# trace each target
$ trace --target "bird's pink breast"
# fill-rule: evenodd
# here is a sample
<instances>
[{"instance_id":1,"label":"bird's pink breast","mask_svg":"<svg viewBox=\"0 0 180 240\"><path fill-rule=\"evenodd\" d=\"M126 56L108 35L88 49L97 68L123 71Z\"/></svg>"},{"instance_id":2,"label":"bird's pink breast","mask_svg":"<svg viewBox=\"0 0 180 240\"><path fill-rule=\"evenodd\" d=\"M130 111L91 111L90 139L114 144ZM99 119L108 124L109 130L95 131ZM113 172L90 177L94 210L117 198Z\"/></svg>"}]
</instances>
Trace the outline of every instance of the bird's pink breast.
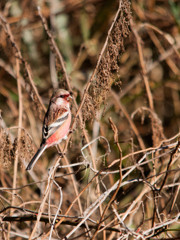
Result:
<instances>
[{"instance_id":1,"label":"bird's pink breast","mask_svg":"<svg viewBox=\"0 0 180 240\"><path fill-rule=\"evenodd\" d=\"M71 113L69 113L69 115L67 119L65 121L53 135L46 140L46 142L48 146L49 147L57 144L61 142L61 139L62 141L64 137L65 138L69 131L70 126L71 122Z\"/></svg>"}]
</instances>

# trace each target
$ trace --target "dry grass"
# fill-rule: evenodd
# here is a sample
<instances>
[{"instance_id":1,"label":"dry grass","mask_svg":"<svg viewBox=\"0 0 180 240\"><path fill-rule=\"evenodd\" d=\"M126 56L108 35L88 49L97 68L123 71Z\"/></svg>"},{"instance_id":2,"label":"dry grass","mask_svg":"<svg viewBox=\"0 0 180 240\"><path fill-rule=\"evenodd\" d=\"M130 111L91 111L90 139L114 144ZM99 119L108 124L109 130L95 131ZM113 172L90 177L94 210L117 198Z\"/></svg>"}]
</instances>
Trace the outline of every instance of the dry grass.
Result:
<instances>
[{"instance_id":1,"label":"dry grass","mask_svg":"<svg viewBox=\"0 0 180 240\"><path fill-rule=\"evenodd\" d=\"M134 1L130 4L128 0L112 1L93 0L81 1L41 1L41 6L37 6L37 2L28 0L20 1L1 1L0 6L0 164L0 209L1 239L127 239L179 239L180 199L179 191L180 171L179 151L180 147L179 137L180 109L179 87L180 73L180 21L178 13L180 6L177 0L163 1ZM66 153L62 158L54 148L47 149L32 171L26 173L25 168L41 142L41 131L44 114L53 89L64 87L73 93L72 111L73 115L72 130L66 142L59 146L61 150Z\"/></svg>"}]
</instances>

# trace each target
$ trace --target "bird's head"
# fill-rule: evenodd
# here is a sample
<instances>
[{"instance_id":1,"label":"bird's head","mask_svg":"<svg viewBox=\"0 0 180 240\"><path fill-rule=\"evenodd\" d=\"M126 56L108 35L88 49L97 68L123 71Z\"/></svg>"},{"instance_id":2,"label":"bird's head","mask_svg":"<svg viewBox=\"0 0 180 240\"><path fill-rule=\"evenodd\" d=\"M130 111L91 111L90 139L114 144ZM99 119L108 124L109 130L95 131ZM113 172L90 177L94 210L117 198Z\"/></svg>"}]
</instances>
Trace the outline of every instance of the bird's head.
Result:
<instances>
[{"instance_id":1,"label":"bird's head","mask_svg":"<svg viewBox=\"0 0 180 240\"><path fill-rule=\"evenodd\" d=\"M70 93L66 90L62 89L59 89L57 90L53 93L52 98L51 98L54 103L58 105L69 105L70 100L72 97Z\"/></svg>"}]
</instances>

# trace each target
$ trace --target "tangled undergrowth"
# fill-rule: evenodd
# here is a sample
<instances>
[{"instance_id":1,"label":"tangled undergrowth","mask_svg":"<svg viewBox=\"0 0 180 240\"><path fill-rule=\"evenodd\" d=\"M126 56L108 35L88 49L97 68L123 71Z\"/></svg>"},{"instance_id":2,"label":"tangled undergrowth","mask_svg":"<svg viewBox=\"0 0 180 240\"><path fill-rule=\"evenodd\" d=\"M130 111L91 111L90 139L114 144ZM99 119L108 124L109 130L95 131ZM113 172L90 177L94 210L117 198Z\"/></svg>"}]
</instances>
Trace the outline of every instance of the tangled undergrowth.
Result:
<instances>
[{"instance_id":1,"label":"tangled undergrowth","mask_svg":"<svg viewBox=\"0 0 180 240\"><path fill-rule=\"evenodd\" d=\"M179 239L180 235L180 197L179 193L180 169L179 153L180 145L179 139L180 105L180 21L179 17L180 5L178 0L160 1L121 0L105 1L100 0L74 1L40 1L38 6L36 0L14 1L0 1L0 171L0 239L133 239ZM71 131L67 140L60 145L59 149L49 148L41 157L32 171L26 172L25 168L40 144L43 117L51 95L55 88L64 88L73 93ZM58 150L64 151L64 155L59 155Z\"/></svg>"}]
</instances>

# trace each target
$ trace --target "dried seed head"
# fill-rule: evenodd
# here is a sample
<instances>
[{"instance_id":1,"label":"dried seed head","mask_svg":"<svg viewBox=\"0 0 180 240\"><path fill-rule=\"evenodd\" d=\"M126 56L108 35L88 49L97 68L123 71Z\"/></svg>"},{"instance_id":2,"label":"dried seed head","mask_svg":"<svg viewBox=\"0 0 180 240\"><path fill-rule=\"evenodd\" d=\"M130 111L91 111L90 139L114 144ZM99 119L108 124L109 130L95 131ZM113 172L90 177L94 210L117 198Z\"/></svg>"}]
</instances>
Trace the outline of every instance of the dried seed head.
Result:
<instances>
[{"instance_id":1,"label":"dried seed head","mask_svg":"<svg viewBox=\"0 0 180 240\"><path fill-rule=\"evenodd\" d=\"M130 5L128 0L122 2L120 14L117 20L114 25L109 37L105 52L101 58L101 60L97 70L96 77L92 82L91 86L88 91L82 110L83 114L83 118L85 121L91 119L100 107L100 106L106 99L110 90L111 86L115 80L115 75L119 68L119 56L123 53L124 49L124 40L128 35L130 31L130 17L131 19Z\"/></svg>"}]
</instances>

